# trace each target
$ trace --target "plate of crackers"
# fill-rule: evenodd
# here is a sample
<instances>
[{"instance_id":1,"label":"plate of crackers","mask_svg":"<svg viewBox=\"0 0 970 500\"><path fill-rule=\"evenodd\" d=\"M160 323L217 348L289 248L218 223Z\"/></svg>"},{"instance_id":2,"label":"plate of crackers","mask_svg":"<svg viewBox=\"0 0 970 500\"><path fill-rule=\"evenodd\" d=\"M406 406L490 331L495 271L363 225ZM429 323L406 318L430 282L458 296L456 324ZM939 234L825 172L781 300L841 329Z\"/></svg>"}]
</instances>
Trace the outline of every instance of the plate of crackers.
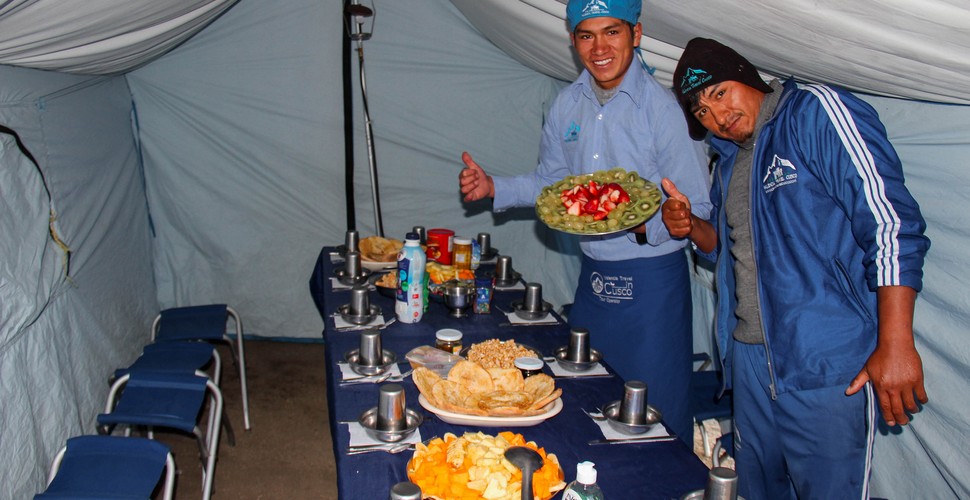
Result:
<instances>
[{"instance_id":1,"label":"plate of crackers","mask_svg":"<svg viewBox=\"0 0 970 500\"><path fill-rule=\"evenodd\" d=\"M520 427L536 425L558 414L562 409L561 388L556 388L554 379L544 373L523 378L521 370L513 367L500 367L486 368L476 362L462 359L453 366L444 378L431 370L423 367L415 368L412 377L420 393L419 404L447 423L488 427Z\"/></svg>"},{"instance_id":2,"label":"plate of crackers","mask_svg":"<svg viewBox=\"0 0 970 500\"><path fill-rule=\"evenodd\" d=\"M364 268L374 271L396 268L398 252L403 248L403 241L385 238L378 236L370 236L360 240L358 246L361 256L361 263Z\"/></svg>"}]
</instances>

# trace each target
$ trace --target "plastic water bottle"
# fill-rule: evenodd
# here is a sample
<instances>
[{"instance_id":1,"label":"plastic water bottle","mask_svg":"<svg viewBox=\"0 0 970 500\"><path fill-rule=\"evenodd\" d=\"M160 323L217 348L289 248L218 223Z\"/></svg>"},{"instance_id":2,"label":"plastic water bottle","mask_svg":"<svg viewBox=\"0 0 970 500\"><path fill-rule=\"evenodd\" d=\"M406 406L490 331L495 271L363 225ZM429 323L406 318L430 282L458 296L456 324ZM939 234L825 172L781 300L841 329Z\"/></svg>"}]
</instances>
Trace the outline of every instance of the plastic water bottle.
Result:
<instances>
[{"instance_id":1,"label":"plastic water bottle","mask_svg":"<svg viewBox=\"0 0 970 500\"><path fill-rule=\"evenodd\" d=\"M596 485L597 473L594 467L594 463L586 461L577 464L577 469L576 480L569 484L564 491L563 496L563 500L604 500L604 496L600 488Z\"/></svg>"},{"instance_id":2,"label":"plastic water bottle","mask_svg":"<svg viewBox=\"0 0 970 500\"><path fill-rule=\"evenodd\" d=\"M424 312L425 280L427 257L421 247L418 234L411 232L406 235L404 246L398 255L398 286L395 303L395 311L398 321L405 323L416 323L421 320Z\"/></svg>"}]
</instances>

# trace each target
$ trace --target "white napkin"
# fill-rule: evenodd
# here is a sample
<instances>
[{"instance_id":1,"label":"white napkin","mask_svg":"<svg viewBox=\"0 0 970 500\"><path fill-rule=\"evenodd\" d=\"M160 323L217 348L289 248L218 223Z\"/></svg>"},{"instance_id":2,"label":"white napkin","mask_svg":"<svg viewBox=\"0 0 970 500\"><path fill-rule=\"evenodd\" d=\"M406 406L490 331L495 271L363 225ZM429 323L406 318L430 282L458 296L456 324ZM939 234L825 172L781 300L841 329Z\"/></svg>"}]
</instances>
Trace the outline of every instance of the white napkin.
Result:
<instances>
[{"instance_id":1,"label":"white napkin","mask_svg":"<svg viewBox=\"0 0 970 500\"><path fill-rule=\"evenodd\" d=\"M358 325L344 320L340 314L335 314L333 317L336 329L338 330L347 329L363 329L384 326L383 314L379 314L371 321L362 325Z\"/></svg>"},{"instance_id":2,"label":"white napkin","mask_svg":"<svg viewBox=\"0 0 970 500\"><path fill-rule=\"evenodd\" d=\"M338 278L334 277L329 278L331 281L332 291L336 292L339 291L345 291L353 289L353 285L347 285L340 282ZM375 286L368 283L367 288L372 291L377 289Z\"/></svg>"},{"instance_id":3,"label":"white napkin","mask_svg":"<svg viewBox=\"0 0 970 500\"><path fill-rule=\"evenodd\" d=\"M525 290L525 283L521 280L517 280L514 284L506 286L495 285L494 288L498 290L507 291L521 290Z\"/></svg>"},{"instance_id":4,"label":"white napkin","mask_svg":"<svg viewBox=\"0 0 970 500\"><path fill-rule=\"evenodd\" d=\"M671 436L663 424L659 423L655 425L645 433L632 435L622 433L613 429L607 421L603 420L593 420L599 426L604 438L611 440L620 440L637 439L657 437L664 437Z\"/></svg>"},{"instance_id":5,"label":"white napkin","mask_svg":"<svg viewBox=\"0 0 970 500\"><path fill-rule=\"evenodd\" d=\"M561 366L559 364L555 359L549 360L547 358L546 363L556 377L581 377L596 376L609 375L609 373L601 363L597 363L589 370L581 372L575 372L567 370Z\"/></svg>"},{"instance_id":6,"label":"white napkin","mask_svg":"<svg viewBox=\"0 0 970 500\"><path fill-rule=\"evenodd\" d=\"M553 325L558 324L558 320L550 313L544 318L533 320L524 319L520 317L512 312L506 314L511 324L543 325Z\"/></svg>"},{"instance_id":7,"label":"white napkin","mask_svg":"<svg viewBox=\"0 0 970 500\"><path fill-rule=\"evenodd\" d=\"M341 371L341 380L346 381L367 378L367 377L354 372L349 363L343 362L338 362L338 366ZM397 376L401 374L400 370L397 363L395 363L390 366L388 370L380 375L384 375L385 373L390 372L391 376Z\"/></svg>"},{"instance_id":8,"label":"white napkin","mask_svg":"<svg viewBox=\"0 0 970 500\"><path fill-rule=\"evenodd\" d=\"M385 445L389 448L400 444L415 443L423 442L420 436L420 429L416 429L411 435L401 440L394 443L388 443L375 439L368 435L366 429L358 422L347 422L350 435L350 439L349 446L374 445Z\"/></svg>"}]
</instances>

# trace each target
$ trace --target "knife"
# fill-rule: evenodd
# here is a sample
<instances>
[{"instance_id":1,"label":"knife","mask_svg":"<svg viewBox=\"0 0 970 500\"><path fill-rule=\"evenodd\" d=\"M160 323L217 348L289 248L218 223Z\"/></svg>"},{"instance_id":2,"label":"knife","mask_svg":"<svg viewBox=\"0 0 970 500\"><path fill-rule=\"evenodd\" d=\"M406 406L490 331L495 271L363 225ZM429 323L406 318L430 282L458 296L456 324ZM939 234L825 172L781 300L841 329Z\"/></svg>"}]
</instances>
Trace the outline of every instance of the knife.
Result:
<instances>
[{"instance_id":1,"label":"knife","mask_svg":"<svg viewBox=\"0 0 970 500\"><path fill-rule=\"evenodd\" d=\"M654 437L650 437L626 439L602 439L592 440L587 443L588 445L619 444L631 444L673 441L679 438L676 436L656 436Z\"/></svg>"}]
</instances>

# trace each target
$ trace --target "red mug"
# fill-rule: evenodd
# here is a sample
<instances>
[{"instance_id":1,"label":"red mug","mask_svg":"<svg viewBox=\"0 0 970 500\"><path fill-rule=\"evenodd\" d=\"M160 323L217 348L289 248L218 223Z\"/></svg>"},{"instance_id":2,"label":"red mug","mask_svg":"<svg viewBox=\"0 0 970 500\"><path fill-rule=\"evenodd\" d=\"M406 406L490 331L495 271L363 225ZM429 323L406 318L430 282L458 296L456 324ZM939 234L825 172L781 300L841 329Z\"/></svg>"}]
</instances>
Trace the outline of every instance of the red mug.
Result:
<instances>
[{"instance_id":1,"label":"red mug","mask_svg":"<svg viewBox=\"0 0 970 500\"><path fill-rule=\"evenodd\" d=\"M435 261L445 265L451 265L452 261L452 244L454 235L454 231L442 228L427 229L427 249L426 253L429 260Z\"/></svg>"}]
</instances>

